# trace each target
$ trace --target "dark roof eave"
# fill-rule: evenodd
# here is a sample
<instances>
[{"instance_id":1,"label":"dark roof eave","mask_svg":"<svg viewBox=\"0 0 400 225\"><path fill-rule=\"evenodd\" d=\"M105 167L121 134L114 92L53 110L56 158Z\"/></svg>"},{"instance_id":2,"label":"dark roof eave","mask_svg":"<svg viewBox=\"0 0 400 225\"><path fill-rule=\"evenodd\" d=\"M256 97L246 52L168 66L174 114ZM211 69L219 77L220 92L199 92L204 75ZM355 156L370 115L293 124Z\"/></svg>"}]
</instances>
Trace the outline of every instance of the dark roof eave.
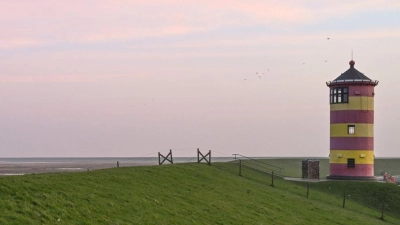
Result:
<instances>
[{"instance_id":1,"label":"dark roof eave","mask_svg":"<svg viewBox=\"0 0 400 225\"><path fill-rule=\"evenodd\" d=\"M377 86L379 82L378 80L362 80L354 79L352 80L337 80L325 82L328 87L334 86L345 85L370 85Z\"/></svg>"}]
</instances>

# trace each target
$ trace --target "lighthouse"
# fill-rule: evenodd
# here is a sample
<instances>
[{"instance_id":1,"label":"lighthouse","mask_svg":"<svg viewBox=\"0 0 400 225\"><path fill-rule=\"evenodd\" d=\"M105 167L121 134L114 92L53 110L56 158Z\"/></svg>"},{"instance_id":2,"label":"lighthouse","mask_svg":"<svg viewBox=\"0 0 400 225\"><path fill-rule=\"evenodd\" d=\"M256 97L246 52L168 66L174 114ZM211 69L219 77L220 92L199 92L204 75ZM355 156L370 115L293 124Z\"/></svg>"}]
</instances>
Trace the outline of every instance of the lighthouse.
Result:
<instances>
[{"instance_id":1,"label":"lighthouse","mask_svg":"<svg viewBox=\"0 0 400 225\"><path fill-rule=\"evenodd\" d=\"M330 173L327 178L330 179L353 179L366 180L375 179L374 174L374 98L375 94L374 89L378 84L378 80L372 80L365 75L354 68L355 63L352 59L349 63L350 68L334 80L326 83L329 88L330 116L330 152L329 157L330 169Z\"/></svg>"}]
</instances>

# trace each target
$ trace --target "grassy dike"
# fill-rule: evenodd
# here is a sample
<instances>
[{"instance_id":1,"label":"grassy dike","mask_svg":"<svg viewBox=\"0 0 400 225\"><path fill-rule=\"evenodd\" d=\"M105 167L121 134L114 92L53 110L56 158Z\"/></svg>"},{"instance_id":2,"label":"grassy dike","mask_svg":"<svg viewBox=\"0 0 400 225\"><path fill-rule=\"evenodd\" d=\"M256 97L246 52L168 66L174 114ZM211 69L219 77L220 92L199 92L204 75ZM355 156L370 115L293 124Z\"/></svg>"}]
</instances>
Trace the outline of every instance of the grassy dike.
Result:
<instances>
[{"instance_id":1,"label":"grassy dike","mask_svg":"<svg viewBox=\"0 0 400 225\"><path fill-rule=\"evenodd\" d=\"M391 195L393 201L400 200L399 186L377 183L353 182L330 182L312 183L308 199L306 195L306 183L286 181L281 179L274 179L274 187L270 186L271 182L270 176L250 169L244 169L239 177L237 165L232 163L216 163L211 166L203 164L184 164L146 167L126 167L76 173L44 174L37 174L20 176L0 177L0 224L375 224L400 224L400 213L390 205L385 210L385 220L378 219L382 213L372 206L379 203L380 196L374 196L362 202L349 198L346 202L346 207L342 208L341 191L352 185L355 190L368 191L367 195L384 190Z\"/></svg>"}]
</instances>

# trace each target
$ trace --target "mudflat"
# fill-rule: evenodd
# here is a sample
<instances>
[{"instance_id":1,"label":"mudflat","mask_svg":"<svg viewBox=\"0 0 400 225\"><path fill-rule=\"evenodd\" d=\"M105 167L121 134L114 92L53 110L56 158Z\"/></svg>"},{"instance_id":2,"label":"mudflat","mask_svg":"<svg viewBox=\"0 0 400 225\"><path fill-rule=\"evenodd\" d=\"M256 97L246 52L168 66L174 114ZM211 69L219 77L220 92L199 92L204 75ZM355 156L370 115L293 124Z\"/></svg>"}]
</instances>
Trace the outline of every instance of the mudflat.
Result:
<instances>
[{"instance_id":1,"label":"mudflat","mask_svg":"<svg viewBox=\"0 0 400 225\"><path fill-rule=\"evenodd\" d=\"M133 161L123 162L104 162L89 161L85 162L29 162L19 163L21 162L14 163L4 162L0 163L0 176L15 175L19 175L41 173L54 173L69 172L88 171L109 168L116 167L137 166L141 166L143 163ZM147 162L146 165L152 165Z\"/></svg>"}]
</instances>

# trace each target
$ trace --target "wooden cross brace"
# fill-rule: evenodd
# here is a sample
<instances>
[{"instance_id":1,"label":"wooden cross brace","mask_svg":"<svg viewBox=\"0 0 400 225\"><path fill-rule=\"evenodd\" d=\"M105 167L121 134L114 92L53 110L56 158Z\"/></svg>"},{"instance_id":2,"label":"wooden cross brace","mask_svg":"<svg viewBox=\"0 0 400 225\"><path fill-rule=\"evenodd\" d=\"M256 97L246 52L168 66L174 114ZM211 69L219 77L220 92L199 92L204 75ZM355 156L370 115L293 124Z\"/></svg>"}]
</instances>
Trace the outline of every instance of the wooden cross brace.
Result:
<instances>
[{"instance_id":1,"label":"wooden cross brace","mask_svg":"<svg viewBox=\"0 0 400 225\"><path fill-rule=\"evenodd\" d=\"M172 151L171 149L169 153L167 156L163 156L160 152L158 154L159 158L158 156L159 160L159 165L162 165L165 161L169 161L172 165L173 164ZM163 158L162 162L161 159L161 158Z\"/></svg>"},{"instance_id":2,"label":"wooden cross brace","mask_svg":"<svg viewBox=\"0 0 400 225\"><path fill-rule=\"evenodd\" d=\"M211 150L209 150L209 152L205 155L202 154L199 150L200 149L197 149L198 155L198 163L199 163L204 159L210 166L211 164ZM201 155L201 160L200 158ZM208 156L208 160L207 158Z\"/></svg>"}]
</instances>

